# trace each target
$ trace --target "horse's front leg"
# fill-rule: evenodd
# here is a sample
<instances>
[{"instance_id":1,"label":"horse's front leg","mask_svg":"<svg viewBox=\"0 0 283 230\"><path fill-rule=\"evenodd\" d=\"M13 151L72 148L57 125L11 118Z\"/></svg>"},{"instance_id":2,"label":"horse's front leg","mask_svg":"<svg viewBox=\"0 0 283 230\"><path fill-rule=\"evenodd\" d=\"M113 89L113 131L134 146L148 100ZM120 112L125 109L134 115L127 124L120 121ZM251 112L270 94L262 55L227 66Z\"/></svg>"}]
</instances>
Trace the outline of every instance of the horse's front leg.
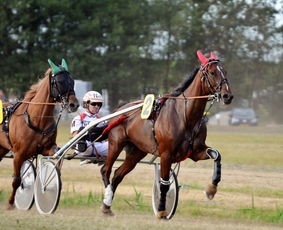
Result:
<instances>
[{"instance_id":1,"label":"horse's front leg","mask_svg":"<svg viewBox=\"0 0 283 230\"><path fill-rule=\"evenodd\" d=\"M167 215L168 215L166 211L166 199L167 193L170 187L170 171L172 163L171 162L169 159L165 159L161 157L160 166L160 197L158 209L157 218L160 219L166 219Z\"/></svg>"},{"instance_id":2,"label":"horse's front leg","mask_svg":"<svg viewBox=\"0 0 283 230\"><path fill-rule=\"evenodd\" d=\"M12 186L12 192L9 198L9 200L7 209L10 210L14 209L15 206L14 205L15 195L18 188L21 184L21 179L20 172L21 166L23 162L22 158L17 157L21 155L20 153L15 153L14 158L13 165L14 163L14 172Z\"/></svg>"},{"instance_id":3,"label":"horse's front leg","mask_svg":"<svg viewBox=\"0 0 283 230\"><path fill-rule=\"evenodd\" d=\"M212 184L209 184L207 188L206 189L205 193L208 199L213 199L217 191L217 186L221 179L221 156L219 152L215 149L211 148L207 148L206 151L206 153L209 158L214 160L214 170L212 178Z\"/></svg>"}]
</instances>

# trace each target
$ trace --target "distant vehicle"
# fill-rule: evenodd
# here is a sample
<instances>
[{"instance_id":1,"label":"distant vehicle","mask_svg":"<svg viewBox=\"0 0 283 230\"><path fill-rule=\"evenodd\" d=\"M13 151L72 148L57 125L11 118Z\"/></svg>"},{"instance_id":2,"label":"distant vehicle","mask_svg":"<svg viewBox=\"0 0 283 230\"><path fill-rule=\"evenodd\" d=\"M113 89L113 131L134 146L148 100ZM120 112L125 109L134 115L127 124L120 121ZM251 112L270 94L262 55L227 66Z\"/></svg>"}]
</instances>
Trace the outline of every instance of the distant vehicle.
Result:
<instances>
[{"instance_id":1,"label":"distant vehicle","mask_svg":"<svg viewBox=\"0 0 283 230\"><path fill-rule=\"evenodd\" d=\"M229 124L232 125L248 124L254 126L256 126L258 122L255 112L252 108L234 108L231 112L229 120Z\"/></svg>"}]
</instances>

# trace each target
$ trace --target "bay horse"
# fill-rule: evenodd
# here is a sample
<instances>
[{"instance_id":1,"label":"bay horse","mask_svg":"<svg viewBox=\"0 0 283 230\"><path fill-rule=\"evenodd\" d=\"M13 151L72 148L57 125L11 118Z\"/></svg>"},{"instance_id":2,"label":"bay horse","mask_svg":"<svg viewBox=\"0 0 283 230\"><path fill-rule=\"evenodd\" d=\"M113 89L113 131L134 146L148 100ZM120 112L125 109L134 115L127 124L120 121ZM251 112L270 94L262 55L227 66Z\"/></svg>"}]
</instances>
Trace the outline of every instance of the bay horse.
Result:
<instances>
[{"instance_id":1,"label":"bay horse","mask_svg":"<svg viewBox=\"0 0 283 230\"><path fill-rule=\"evenodd\" d=\"M206 193L209 199L213 198L217 189L217 185L220 180L221 174L221 157L219 152L205 144L206 134L206 126L203 122L203 116L208 99L208 95L218 94L225 104L231 104L233 97L226 75L226 71L224 70L215 54L211 51L209 59L201 51L197 51L197 56L201 64L185 81L170 94L161 98L166 101L162 105L155 120L151 119L141 119L141 114L140 109L134 112L130 112L122 117L114 118L121 121L109 130L108 136L109 146L108 155L105 163L101 170L102 178L105 188L105 192L102 207L102 212L107 215L113 215L111 207L115 192L118 186L126 175L135 168L136 164L148 154L152 154L160 158L160 197L157 217L161 219L166 219L167 214L165 210L166 204L166 195L170 185L170 170L172 164L183 160L189 158L194 161L210 159L214 159L215 163L214 174L212 180L212 184L208 186ZM126 153L124 161L119 168L115 169L111 184L110 177L113 165L120 153L124 149ZM119 110L133 105L135 103L128 103L117 110ZM110 120L110 124L115 122L115 120Z\"/></svg>"},{"instance_id":2,"label":"bay horse","mask_svg":"<svg viewBox=\"0 0 283 230\"><path fill-rule=\"evenodd\" d=\"M20 170L24 161L35 157L39 154L46 156L50 156L54 154L58 148L56 144L57 128L57 123L54 118L54 109L56 104L61 103L62 109L65 109L69 112L74 112L79 108L79 103L74 90L74 80L71 78L66 61L63 58L61 65L57 66L49 59L48 60L51 68L48 68L45 73L43 78L31 86L29 90L26 92L23 100L11 106L13 108L9 117L8 129L4 131L3 122L0 126L0 162L9 151L13 151L13 173L12 192L9 198L8 209L13 209L16 191L21 184Z\"/></svg>"}]
</instances>

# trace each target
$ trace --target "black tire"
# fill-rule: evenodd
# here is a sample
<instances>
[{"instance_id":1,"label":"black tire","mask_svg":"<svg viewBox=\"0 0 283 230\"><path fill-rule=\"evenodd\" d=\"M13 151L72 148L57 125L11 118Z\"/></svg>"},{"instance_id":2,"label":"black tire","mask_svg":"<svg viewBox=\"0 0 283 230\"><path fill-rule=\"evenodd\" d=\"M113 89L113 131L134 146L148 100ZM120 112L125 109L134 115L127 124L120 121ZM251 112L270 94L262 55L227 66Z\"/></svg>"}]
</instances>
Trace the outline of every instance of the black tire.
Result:
<instances>
[{"instance_id":1,"label":"black tire","mask_svg":"<svg viewBox=\"0 0 283 230\"><path fill-rule=\"evenodd\" d=\"M167 193L166 198L166 209L165 209L167 213L166 219L170 219L174 216L178 203L179 193L179 189L177 177L174 171L172 170L171 169L170 182L170 187ZM155 178L153 186L152 195L152 206L155 214L156 216L158 212L158 208L160 197L160 185L159 181L160 173L159 164L158 167L158 174L156 171L155 176Z\"/></svg>"},{"instance_id":2,"label":"black tire","mask_svg":"<svg viewBox=\"0 0 283 230\"><path fill-rule=\"evenodd\" d=\"M27 160L25 161L24 161L21 167L21 184L17 190L16 192L15 199L15 205L17 209L22 210L28 210L33 206L34 200L34 186L36 175L36 170L34 165L32 161L31 160Z\"/></svg>"},{"instance_id":3,"label":"black tire","mask_svg":"<svg viewBox=\"0 0 283 230\"><path fill-rule=\"evenodd\" d=\"M35 202L38 212L42 214L51 214L55 212L59 203L61 190L61 182L60 171L55 165L52 161L45 161L39 169L37 175L34 188L35 200Z\"/></svg>"}]
</instances>

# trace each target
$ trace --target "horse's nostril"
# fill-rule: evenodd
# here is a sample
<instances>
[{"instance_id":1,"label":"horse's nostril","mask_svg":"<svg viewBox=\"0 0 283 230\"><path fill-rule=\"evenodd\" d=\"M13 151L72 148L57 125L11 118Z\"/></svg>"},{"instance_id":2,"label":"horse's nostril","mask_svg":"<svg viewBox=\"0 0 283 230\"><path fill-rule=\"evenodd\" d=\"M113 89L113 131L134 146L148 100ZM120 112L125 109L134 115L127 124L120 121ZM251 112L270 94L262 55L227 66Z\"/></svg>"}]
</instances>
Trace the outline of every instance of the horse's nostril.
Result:
<instances>
[{"instance_id":1,"label":"horse's nostril","mask_svg":"<svg viewBox=\"0 0 283 230\"><path fill-rule=\"evenodd\" d=\"M79 107L79 105L74 103L69 103L69 107L73 109L75 109Z\"/></svg>"},{"instance_id":2,"label":"horse's nostril","mask_svg":"<svg viewBox=\"0 0 283 230\"><path fill-rule=\"evenodd\" d=\"M231 94L226 94L228 93L224 94L223 93L222 97L225 104L230 104L232 101L234 96Z\"/></svg>"},{"instance_id":3,"label":"horse's nostril","mask_svg":"<svg viewBox=\"0 0 283 230\"><path fill-rule=\"evenodd\" d=\"M228 99L229 97L229 95L228 94L224 94L223 96L222 94L223 99Z\"/></svg>"}]
</instances>

